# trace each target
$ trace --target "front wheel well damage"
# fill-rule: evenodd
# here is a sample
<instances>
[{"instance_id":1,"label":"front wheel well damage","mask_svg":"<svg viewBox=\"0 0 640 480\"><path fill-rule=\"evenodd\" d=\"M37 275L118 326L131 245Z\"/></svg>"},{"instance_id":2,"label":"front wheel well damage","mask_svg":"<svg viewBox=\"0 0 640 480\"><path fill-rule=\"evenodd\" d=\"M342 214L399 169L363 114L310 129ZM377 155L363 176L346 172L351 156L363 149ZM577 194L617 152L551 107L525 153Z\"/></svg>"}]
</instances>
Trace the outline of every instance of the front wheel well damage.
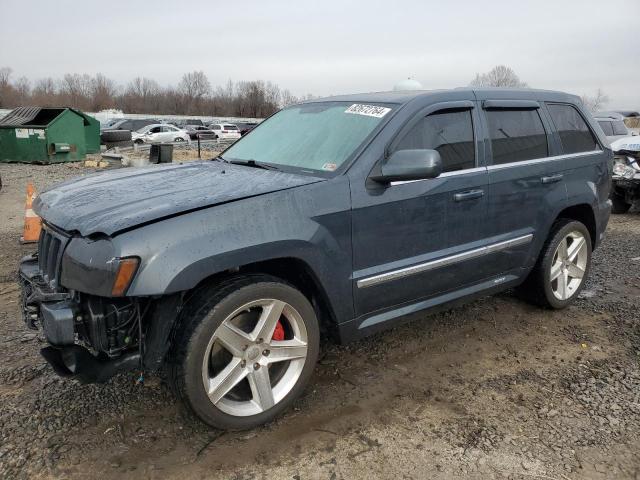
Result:
<instances>
[{"instance_id":1,"label":"front wheel well damage","mask_svg":"<svg viewBox=\"0 0 640 480\"><path fill-rule=\"evenodd\" d=\"M319 321L322 334L337 341L337 322L327 294L310 266L302 260L290 256L251 263L221 272L216 273L206 278L193 288L184 294L184 303L188 302L193 293L204 287L209 287L235 276L254 274L265 274L270 275L290 284L304 294L313 306Z\"/></svg>"}]
</instances>

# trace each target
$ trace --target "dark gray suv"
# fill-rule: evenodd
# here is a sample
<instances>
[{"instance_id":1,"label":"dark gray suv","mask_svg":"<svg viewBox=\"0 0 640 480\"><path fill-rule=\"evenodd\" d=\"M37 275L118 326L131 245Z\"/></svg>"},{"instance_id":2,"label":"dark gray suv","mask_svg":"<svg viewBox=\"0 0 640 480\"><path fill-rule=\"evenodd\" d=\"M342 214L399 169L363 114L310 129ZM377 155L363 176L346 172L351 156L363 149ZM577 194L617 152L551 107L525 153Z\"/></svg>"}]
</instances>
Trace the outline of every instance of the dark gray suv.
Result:
<instances>
[{"instance_id":1,"label":"dark gray suv","mask_svg":"<svg viewBox=\"0 0 640 480\"><path fill-rule=\"evenodd\" d=\"M163 371L184 403L208 424L224 428L248 428L267 421L288 407L309 381L319 352L320 330L345 342L394 326L416 314L450 307L457 302L515 287L523 296L547 308L564 308L577 297L588 275L592 251L601 241L609 216L610 162L613 156L600 129L575 96L549 91L502 89L458 89L446 91L375 93L315 100L286 108L265 121L214 160L96 174L58 185L38 196L34 207L45 223L37 253L21 262L24 318L31 328L41 327L51 345L41 352L59 374L90 382L103 381L120 370Z\"/></svg>"}]
</instances>

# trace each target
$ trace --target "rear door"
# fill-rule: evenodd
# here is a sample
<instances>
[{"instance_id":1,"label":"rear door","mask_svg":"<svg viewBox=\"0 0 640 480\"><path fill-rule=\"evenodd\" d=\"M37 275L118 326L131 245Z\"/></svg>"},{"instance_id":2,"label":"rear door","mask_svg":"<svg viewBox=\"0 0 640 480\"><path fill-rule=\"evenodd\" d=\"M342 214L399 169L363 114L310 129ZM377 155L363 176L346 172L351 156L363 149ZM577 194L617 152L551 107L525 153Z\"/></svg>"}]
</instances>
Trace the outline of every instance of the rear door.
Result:
<instances>
[{"instance_id":1,"label":"rear door","mask_svg":"<svg viewBox=\"0 0 640 480\"><path fill-rule=\"evenodd\" d=\"M536 100L520 100L483 98L482 103L483 123L489 155L488 172L489 176L487 221L489 245L499 245L490 252L492 274L498 275L510 273L518 275L521 269L535 256L531 255L535 245L543 240L547 233L550 212L559 211L566 203L566 191L564 179L564 165L561 157L555 156L551 136L552 128L543 105Z\"/></svg>"}]
</instances>

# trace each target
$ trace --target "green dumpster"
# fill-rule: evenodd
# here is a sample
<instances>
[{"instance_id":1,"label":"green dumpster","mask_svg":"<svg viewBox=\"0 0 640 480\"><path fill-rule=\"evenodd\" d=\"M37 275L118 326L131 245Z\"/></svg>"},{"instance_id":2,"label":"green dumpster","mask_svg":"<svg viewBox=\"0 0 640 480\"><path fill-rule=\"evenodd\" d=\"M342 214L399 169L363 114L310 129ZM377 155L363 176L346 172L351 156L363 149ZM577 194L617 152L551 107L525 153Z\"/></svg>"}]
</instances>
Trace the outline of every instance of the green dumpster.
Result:
<instances>
[{"instance_id":1,"label":"green dumpster","mask_svg":"<svg viewBox=\"0 0 640 480\"><path fill-rule=\"evenodd\" d=\"M100 151L99 123L96 119L77 110L70 108L19 107L13 110L0 120L0 162L51 163L82 160L86 153L96 153Z\"/></svg>"}]
</instances>

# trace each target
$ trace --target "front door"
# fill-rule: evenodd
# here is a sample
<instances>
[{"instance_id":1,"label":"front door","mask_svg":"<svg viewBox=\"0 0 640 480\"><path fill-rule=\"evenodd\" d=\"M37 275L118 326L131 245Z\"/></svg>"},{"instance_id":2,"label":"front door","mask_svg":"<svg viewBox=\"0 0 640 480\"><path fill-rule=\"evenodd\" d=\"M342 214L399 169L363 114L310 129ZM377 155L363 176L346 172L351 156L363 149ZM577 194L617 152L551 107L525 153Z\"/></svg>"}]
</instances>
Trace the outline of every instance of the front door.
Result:
<instances>
[{"instance_id":1,"label":"front door","mask_svg":"<svg viewBox=\"0 0 640 480\"><path fill-rule=\"evenodd\" d=\"M487 173L478 158L479 154L475 141L478 120L474 101L437 104L424 110L403 128L397 138L390 144L390 151L409 149L437 149L441 155L444 171L438 178L406 182L395 182L388 185L364 185L359 181L352 181L352 228L354 268L354 292L356 315L360 316L395 305L408 303L461 287L482 277L481 259L472 252L482 244L486 211Z\"/></svg>"}]
</instances>

